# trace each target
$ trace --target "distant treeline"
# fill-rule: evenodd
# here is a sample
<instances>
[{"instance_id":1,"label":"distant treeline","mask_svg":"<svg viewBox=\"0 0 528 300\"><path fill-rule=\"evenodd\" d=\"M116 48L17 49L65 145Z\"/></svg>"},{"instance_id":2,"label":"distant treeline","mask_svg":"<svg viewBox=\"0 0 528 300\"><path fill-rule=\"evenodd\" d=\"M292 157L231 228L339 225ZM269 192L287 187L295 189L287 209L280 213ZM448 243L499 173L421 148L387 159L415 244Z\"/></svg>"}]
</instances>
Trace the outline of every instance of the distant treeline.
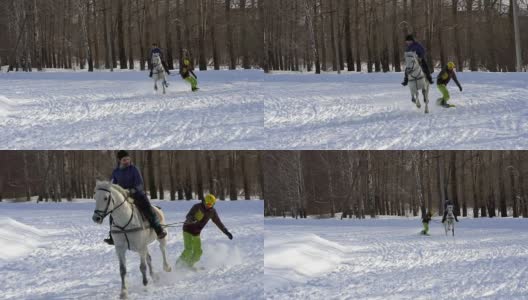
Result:
<instances>
[{"instance_id":1,"label":"distant treeline","mask_svg":"<svg viewBox=\"0 0 528 300\"><path fill-rule=\"evenodd\" d=\"M431 211L436 214L442 214L445 200L454 200L456 213L461 216L488 217L502 216L528 217L528 151L268 151L263 154L265 163L264 168L266 201L264 213L268 216L289 216L297 218L312 215L333 217L342 211L342 218L388 215L405 216L411 215L416 216Z\"/></svg>"},{"instance_id":2,"label":"distant treeline","mask_svg":"<svg viewBox=\"0 0 528 300\"><path fill-rule=\"evenodd\" d=\"M145 188L151 199L181 200L186 199L203 199L205 193L214 193L220 200L229 199L234 200L258 197L262 200L262 176L260 165L260 153L255 151L130 151L132 161L140 170L144 178ZM110 180L112 170L117 166L116 151L0 151L0 201L4 198L26 201L35 196L41 201L60 201L75 198L92 198L96 180Z\"/></svg>"},{"instance_id":3,"label":"distant treeline","mask_svg":"<svg viewBox=\"0 0 528 300\"><path fill-rule=\"evenodd\" d=\"M305 70L319 72L340 70L378 72L401 71L405 34L413 33L427 47L429 61L437 66L451 60L461 69L500 71L515 71L514 25L512 0L246 0L1 0L0 5L0 65L9 64L13 70L26 70L48 68L85 69L138 68L145 70L150 45L156 41L164 50L169 69L177 68L183 57L187 56L202 70L224 66L230 68L261 68L265 70ZM528 49L528 5L526 0L518 0L521 49ZM523 61L528 63L528 51L523 51Z\"/></svg>"}]
</instances>

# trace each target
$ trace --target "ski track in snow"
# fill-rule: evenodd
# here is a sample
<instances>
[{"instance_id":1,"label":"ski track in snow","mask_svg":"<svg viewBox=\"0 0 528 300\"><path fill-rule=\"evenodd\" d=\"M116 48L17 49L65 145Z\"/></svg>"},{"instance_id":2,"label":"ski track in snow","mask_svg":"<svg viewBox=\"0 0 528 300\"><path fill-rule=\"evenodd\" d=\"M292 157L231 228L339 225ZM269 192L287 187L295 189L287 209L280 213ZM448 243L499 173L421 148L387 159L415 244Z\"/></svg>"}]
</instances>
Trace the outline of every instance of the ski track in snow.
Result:
<instances>
[{"instance_id":1,"label":"ski track in snow","mask_svg":"<svg viewBox=\"0 0 528 300\"><path fill-rule=\"evenodd\" d=\"M201 89L198 93L192 93L189 86L177 76L170 76L167 94L154 93L153 83L144 72L70 72L18 73L0 74L0 142L3 149L114 149L118 148L141 149L252 149L262 147L263 125L263 100L252 90L247 88L247 79L243 72L199 72Z\"/></svg>"},{"instance_id":2,"label":"ski track in snow","mask_svg":"<svg viewBox=\"0 0 528 300\"><path fill-rule=\"evenodd\" d=\"M427 237L417 234L421 229L421 221L417 219L340 220L301 220L265 219L265 294L267 299L526 299L528 276L528 219L462 219L457 225L455 238L446 236L438 220L431 222L431 236ZM297 261L291 261L284 256L300 252Z\"/></svg>"},{"instance_id":3,"label":"ski track in snow","mask_svg":"<svg viewBox=\"0 0 528 300\"><path fill-rule=\"evenodd\" d=\"M91 221L95 203L64 203L60 204L44 203L24 203L18 204L0 203L0 248L8 243L23 250L18 257L0 257L0 299L118 299L120 290L119 264L114 248L102 242L108 233L108 220L99 226ZM127 271L129 299L261 299L263 292L263 201L238 201L229 203L219 202L217 206L221 220L234 235L232 242L210 222L202 233L203 257L197 265L206 269L195 272L175 270L174 264L183 249L181 226L169 228L168 259L173 268L171 273L163 272L161 255L157 242L148 246L153 259L153 269L161 278L154 283L149 275L149 286L143 288L137 253L127 251ZM185 219L185 214L196 201L152 201L162 207L166 215L167 222L179 222ZM5 239L3 228L13 230L19 238L32 237L31 243L22 241L14 243Z\"/></svg>"},{"instance_id":4,"label":"ski track in snow","mask_svg":"<svg viewBox=\"0 0 528 300\"><path fill-rule=\"evenodd\" d=\"M441 95L434 84L430 90L430 114L424 115L423 108L419 111L411 101L409 89L400 85L403 76L397 73L369 74L346 73L341 75L329 74L319 76L311 74L275 74L264 78L261 88L265 95L265 125L269 144L281 149L484 149L528 149L528 74L472 73L457 74L465 90L461 94L452 81L449 86L451 102L458 106L452 109L446 109L436 105L436 100Z\"/></svg>"}]
</instances>

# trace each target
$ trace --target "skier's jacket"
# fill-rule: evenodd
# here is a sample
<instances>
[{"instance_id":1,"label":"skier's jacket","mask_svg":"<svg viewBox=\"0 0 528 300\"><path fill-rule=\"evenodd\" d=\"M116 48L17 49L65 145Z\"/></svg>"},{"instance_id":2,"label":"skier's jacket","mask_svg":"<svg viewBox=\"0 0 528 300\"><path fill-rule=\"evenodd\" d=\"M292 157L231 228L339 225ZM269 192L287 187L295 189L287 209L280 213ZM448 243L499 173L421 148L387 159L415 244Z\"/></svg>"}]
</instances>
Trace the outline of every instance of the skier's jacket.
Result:
<instances>
[{"instance_id":1,"label":"skier's jacket","mask_svg":"<svg viewBox=\"0 0 528 300\"><path fill-rule=\"evenodd\" d=\"M454 81L461 90L461 85L458 80L456 74L454 70L449 70L447 66L444 66L444 67L437 77L437 85L447 85L450 81L452 78Z\"/></svg>"},{"instance_id":2,"label":"skier's jacket","mask_svg":"<svg viewBox=\"0 0 528 300\"><path fill-rule=\"evenodd\" d=\"M425 57L426 55L425 48L418 42L414 41L406 48L406 52L415 52L420 59L425 61Z\"/></svg>"},{"instance_id":3,"label":"skier's jacket","mask_svg":"<svg viewBox=\"0 0 528 300\"><path fill-rule=\"evenodd\" d=\"M431 217L429 213L426 213L422 219L422 223L427 223L428 225L431 220Z\"/></svg>"},{"instance_id":4,"label":"skier's jacket","mask_svg":"<svg viewBox=\"0 0 528 300\"><path fill-rule=\"evenodd\" d=\"M191 73L196 79L197 77L193 71L193 67L189 64L182 64L181 68L180 69L180 74L183 79L185 79L189 77Z\"/></svg>"},{"instance_id":5,"label":"skier's jacket","mask_svg":"<svg viewBox=\"0 0 528 300\"><path fill-rule=\"evenodd\" d=\"M132 164L124 168L118 166L112 173L112 183L120 186L125 189L132 190L132 194L138 193L139 194L144 194L144 183L141 175L139 170Z\"/></svg>"},{"instance_id":6,"label":"skier's jacket","mask_svg":"<svg viewBox=\"0 0 528 300\"><path fill-rule=\"evenodd\" d=\"M201 232L208 222L210 218L225 235L229 232L221 221L214 207L209 209L205 207L204 203L200 203L194 205L190 210L186 216L186 220L183 226L183 231L187 232L194 236L200 235Z\"/></svg>"}]
</instances>

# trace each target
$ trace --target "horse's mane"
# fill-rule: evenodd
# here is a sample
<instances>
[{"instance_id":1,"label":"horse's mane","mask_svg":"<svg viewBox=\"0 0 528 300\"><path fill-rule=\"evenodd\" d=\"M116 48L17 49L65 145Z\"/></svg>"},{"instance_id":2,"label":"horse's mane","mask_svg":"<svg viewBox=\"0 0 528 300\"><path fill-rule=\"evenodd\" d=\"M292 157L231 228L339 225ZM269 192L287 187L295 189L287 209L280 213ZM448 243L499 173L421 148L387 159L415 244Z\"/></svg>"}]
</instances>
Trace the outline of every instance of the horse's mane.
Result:
<instances>
[{"instance_id":1,"label":"horse's mane","mask_svg":"<svg viewBox=\"0 0 528 300\"><path fill-rule=\"evenodd\" d=\"M104 188L108 189L112 188L116 190L120 193L126 198L124 199L128 198L128 191L120 186L116 184L112 184L111 182L107 181L97 181L96 184L96 188Z\"/></svg>"}]
</instances>

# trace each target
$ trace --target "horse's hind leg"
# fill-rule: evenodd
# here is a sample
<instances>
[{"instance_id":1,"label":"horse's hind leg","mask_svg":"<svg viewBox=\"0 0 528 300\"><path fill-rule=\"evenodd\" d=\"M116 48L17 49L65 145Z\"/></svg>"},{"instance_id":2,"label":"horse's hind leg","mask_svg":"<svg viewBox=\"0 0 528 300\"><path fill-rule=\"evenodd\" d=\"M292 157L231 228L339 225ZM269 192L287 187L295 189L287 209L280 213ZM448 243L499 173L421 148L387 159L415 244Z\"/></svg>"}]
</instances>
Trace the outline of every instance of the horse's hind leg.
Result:
<instances>
[{"instance_id":1,"label":"horse's hind leg","mask_svg":"<svg viewBox=\"0 0 528 300\"><path fill-rule=\"evenodd\" d=\"M147 254L148 256L147 250L144 250L140 252L140 270L142 274L143 281L143 285L146 286L148 283L147 274L146 276L147 262Z\"/></svg>"},{"instance_id":2,"label":"horse's hind leg","mask_svg":"<svg viewBox=\"0 0 528 300\"><path fill-rule=\"evenodd\" d=\"M157 82L155 82L154 86L154 90L157 91L158 89Z\"/></svg>"},{"instance_id":3,"label":"horse's hind leg","mask_svg":"<svg viewBox=\"0 0 528 300\"><path fill-rule=\"evenodd\" d=\"M126 271L127 273L126 266L126 258L125 254L126 250L125 248L121 249L116 247L116 249L119 261L121 279L122 281L121 291L120 298L125 300L128 296L127 286L126 277Z\"/></svg>"},{"instance_id":4,"label":"horse's hind leg","mask_svg":"<svg viewBox=\"0 0 528 300\"><path fill-rule=\"evenodd\" d=\"M167 237L163 238L164 239L159 240L160 246L159 246L162 253L163 263L163 268L165 272L171 272L172 270L172 269L168 262L166 250L167 241Z\"/></svg>"}]
</instances>

